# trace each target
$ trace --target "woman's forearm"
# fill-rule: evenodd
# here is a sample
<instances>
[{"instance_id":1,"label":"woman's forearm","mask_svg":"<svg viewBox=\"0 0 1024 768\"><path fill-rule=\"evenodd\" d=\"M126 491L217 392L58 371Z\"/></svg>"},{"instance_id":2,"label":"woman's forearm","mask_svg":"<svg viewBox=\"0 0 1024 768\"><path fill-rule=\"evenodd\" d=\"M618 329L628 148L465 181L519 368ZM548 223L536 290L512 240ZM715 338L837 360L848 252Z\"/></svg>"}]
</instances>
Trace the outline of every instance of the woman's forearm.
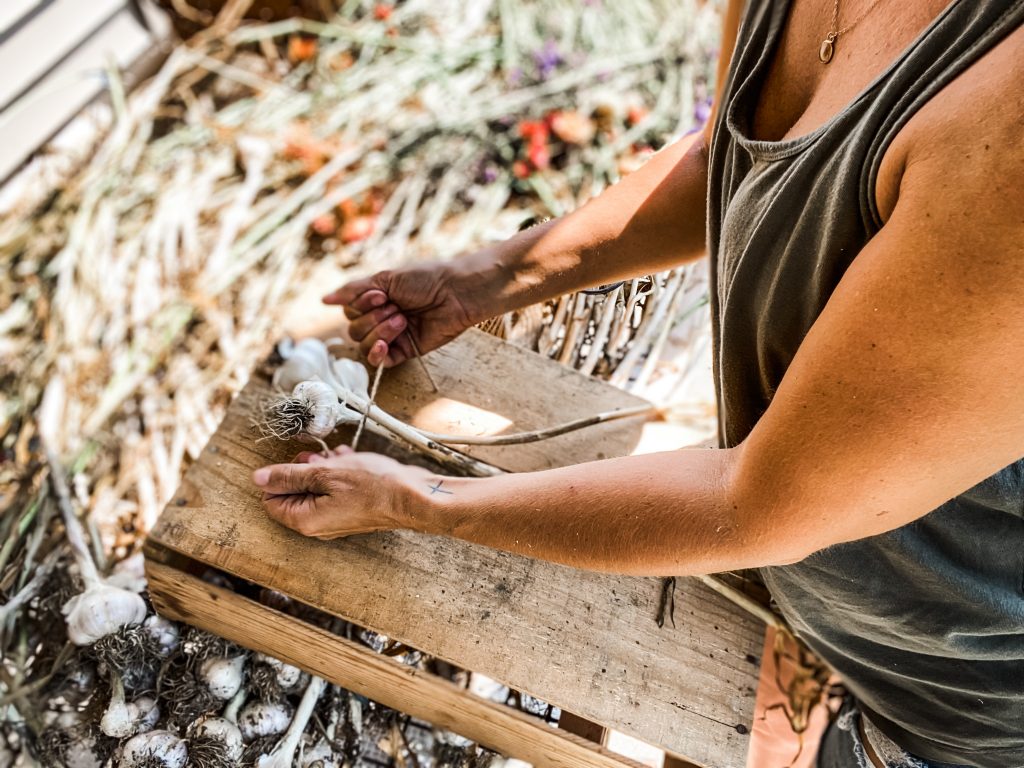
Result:
<instances>
[{"instance_id":1,"label":"woman's forearm","mask_svg":"<svg viewBox=\"0 0 1024 768\"><path fill-rule=\"evenodd\" d=\"M707 168L704 133L698 131L657 153L647 164L572 213L522 232L506 241L477 252L453 264L454 269L465 276L471 286L494 301L492 315L508 311L583 288L659 271L700 257L704 253Z\"/></svg>"},{"instance_id":2,"label":"woman's forearm","mask_svg":"<svg viewBox=\"0 0 1024 768\"><path fill-rule=\"evenodd\" d=\"M585 569L640 575L688 575L764 565L776 556L743 522L743 512L732 504L729 494L732 452L727 450L687 449L673 452L606 460L552 470L487 478L434 478L425 485L424 497L405 513L404 525L418 531L450 536L483 545Z\"/></svg>"}]
</instances>

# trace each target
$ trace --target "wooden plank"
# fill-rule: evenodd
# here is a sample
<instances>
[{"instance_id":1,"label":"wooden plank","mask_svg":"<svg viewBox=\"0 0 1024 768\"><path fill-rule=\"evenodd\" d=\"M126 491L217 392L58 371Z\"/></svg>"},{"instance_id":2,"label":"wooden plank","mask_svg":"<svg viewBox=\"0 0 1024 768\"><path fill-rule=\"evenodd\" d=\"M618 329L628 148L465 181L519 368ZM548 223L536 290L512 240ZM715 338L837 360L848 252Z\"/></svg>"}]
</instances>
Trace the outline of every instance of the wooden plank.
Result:
<instances>
[{"instance_id":1,"label":"wooden plank","mask_svg":"<svg viewBox=\"0 0 1024 768\"><path fill-rule=\"evenodd\" d=\"M447 729L504 754L522 759L540 768L642 768L639 764L584 739L548 726L545 722L512 708L477 697L453 683L378 654L365 647L290 616L272 610L224 588L211 585L152 559L146 563L146 572L159 614L208 630L251 649L274 656L339 685L388 706Z\"/></svg>"},{"instance_id":2,"label":"wooden plank","mask_svg":"<svg viewBox=\"0 0 1024 768\"><path fill-rule=\"evenodd\" d=\"M304 538L269 521L249 480L251 470L268 462L288 460L298 446L256 441L248 422L267 389L266 382L255 378L231 406L223 424L198 461L188 470L178 497L168 506L151 537L160 544L384 634L575 713L714 768L743 768L764 628L733 605L692 580L681 580L676 595L676 626L655 624L661 581L585 572L445 538L394 532L327 542ZM427 358L444 396L429 394L417 366L404 366L384 377L380 402L420 424L449 420L470 431L504 418L512 429L529 429L636 402L632 397L484 334L469 334ZM640 426L627 422L529 445L474 450L476 454L514 471L559 465L630 453Z\"/></svg>"},{"instance_id":3,"label":"wooden plank","mask_svg":"<svg viewBox=\"0 0 1024 768\"><path fill-rule=\"evenodd\" d=\"M0 180L8 176L82 108L103 90L102 80L97 76L87 77L87 73L100 73L112 57L119 66L127 66L153 47L154 42L126 6L64 60L47 73L26 93L0 113ZM15 78L0 81L5 84L2 89L5 95L15 95L30 81L20 77L17 91ZM22 32L0 48L0 54L8 55L7 46L21 41ZM21 66L14 62L14 71L22 72ZM70 17L75 18L78 12L71 10Z\"/></svg>"}]
</instances>

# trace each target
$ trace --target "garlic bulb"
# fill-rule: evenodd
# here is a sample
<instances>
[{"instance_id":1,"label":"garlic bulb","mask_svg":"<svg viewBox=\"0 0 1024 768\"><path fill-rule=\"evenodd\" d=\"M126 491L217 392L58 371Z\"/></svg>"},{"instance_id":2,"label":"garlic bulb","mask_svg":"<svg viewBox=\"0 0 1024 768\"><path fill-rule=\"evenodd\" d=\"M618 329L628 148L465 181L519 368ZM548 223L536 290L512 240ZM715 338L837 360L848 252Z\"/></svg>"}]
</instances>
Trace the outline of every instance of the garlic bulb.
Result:
<instances>
[{"instance_id":1,"label":"garlic bulb","mask_svg":"<svg viewBox=\"0 0 1024 768\"><path fill-rule=\"evenodd\" d=\"M323 438L332 432L339 423L343 423L346 419L350 421L359 421L359 415L343 406L331 386L321 381L311 380L298 383L292 391L292 399L309 411L310 416L306 422L305 431L314 437Z\"/></svg>"},{"instance_id":2,"label":"garlic bulb","mask_svg":"<svg viewBox=\"0 0 1024 768\"><path fill-rule=\"evenodd\" d=\"M204 741L222 745L224 757L229 763L236 763L241 760L244 749L242 735L237 725L225 718L213 716L204 716L195 722L189 729L189 737L194 743Z\"/></svg>"},{"instance_id":3,"label":"garlic bulb","mask_svg":"<svg viewBox=\"0 0 1024 768\"><path fill-rule=\"evenodd\" d=\"M115 565L111 573L105 580L107 584L129 590L137 593L144 591L147 587L144 566L144 556L141 551L122 560Z\"/></svg>"},{"instance_id":4,"label":"garlic bulb","mask_svg":"<svg viewBox=\"0 0 1024 768\"><path fill-rule=\"evenodd\" d=\"M90 645L107 635L118 631L121 627L140 623L145 619L147 611L145 603L141 597L132 591L109 585L99 579L80 594L74 596L65 603L62 610L66 618L69 639L76 645Z\"/></svg>"},{"instance_id":5,"label":"garlic bulb","mask_svg":"<svg viewBox=\"0 0 1024 768\"><path fill-rule=\"evenodd\" d=\"M232 699L242 686L245 656L235 656L237 657L206 659L200 669L200 675L212 695L219 699L225 700Z\"/></svg>"},{"instance_id":6,"label":"garlic bulb","mask_svg":"<svg viewBox=\"0 0 1024 768\"><path fill-rule=\"evenodd\" d=\"M328 381L330 374L329 354L326 345L318 339L309 338L296 343L286 339L278 345L278 351L285 362L273 373L272 382L276 388L291 390L300 382L312 380Z\"/></svg>"},{"instance_id":7,"label":"garlic bulb","mask_svg":"<svg viewBox=\"0 0 1024 768\"><path fill-rule=\"evenodd\" d=\"M148 696L142 696L131 702L126 702L124 695L124 688L121 678L115 673L112 680L112 693L111 700L100 721L100 729L105 735L116 738L124 738L153 729L159 719L160 713L156 700Z\"/></svg>"},{"instance_id":8,"label":"garlic bulb","mask_svg":"<svg viewBox=\"0 0 1024 768\"><path fill-rule=\"evenodd\" d=\"M82 735L72 740L63 750L63 763L66 768L102 768L105 761L97 755L97 740L95 736L89 735Z\"/></svg>"},{"instance_id":9,"label":"garlic bulb","mask_svg":"<svg viewBox=\"0 0 1024 768\"><path fill-rule=\"evenodd\" d=\"M161 656L168 657L180 646L179 630L175 623L156 614L154 614L146 618L144 626L148 633L159 646Z\"/></svg>"},{"instance_id":10,"label":"garlic bulb","mask_svg":"<svg viewBox=\"0 0 1024 768\"><path fill-rule=\"evenodd\" d=\"M257 761L257 768L291 768L296 750L315 707L316 703L326 684L322 678L312 677L304 693L294 717L287 730L286 734L275 746L269 755L265 754L260 756Z\"/></svg>"},{"instance_id":11,"label":"garlic bulb","mask_svg":"<svg viewBox=\"0 0 1024 768\"><path fill-rule=\"evenodd\" d=\"M291 711L287 704L279 702L254 702L244 707L239 716L239 725L243 738L247 742L257 738L283 733L288 727L291 720Z\"/></svg>"},{"instance_id":12,"label":"garlic bulb","mask_svg":"<svg viewBox=\"0 0 1024 768\"><path fill-rule=\"evenodd\" d=\"M46 455L50 470L50 481L58 501L65 527L66 537L85 587L84 592L69 599L62 608L66 621L69 638L75 645L90 645L106 635L116 632L123 626L142 623L146 616L146 606L141 597L133 591L110 584L100 576L88 545L84 529L75 512L62 466L43 435Z\"/></svg>"},{"instance_id":13,"label":"garlic bulb","mask_svg":"<svg viewBox=\"0 0 1024 768\"><path fill-rule=\"evenodd\" d=\"M119 768L184 768L188 758L188 751L186 742L170 731L164 730L156 730L134 736L123 745L120 759L117 764Z\"/></svg>"},{"instance_id":14,"label":"garlic bulb","mask_svg":"<svg viewBox=\"0 0 1024 768\"><path fill-rule=\"evenodd\" d=\"M331 358L331 370L336 383L352 394L364 399L369 399L369 388L370 384L369 375L366 368L359 362L345 358Z\"/></svg>"},{"instance_id":15,"label":"garlic bulb","mask_svg":"<svg viewBox=\"0 0 1024 768\"><path fill-rule=\"evenodd\" d=\"M161 713L157 701L152 697L143 695L137 698L129 705L137 710L136 729L136 733L143 733L148 732L154 729L160 718Z\"/></svg>"},{"instance_id":16,"label":"garlic bulb","mask_svg":"<svg viewBox=\"0 0 1024 768\"><path fill-rule=\"evenodd\" d=\"M254 661L267 665L274 671L277 684L282 690L288 690L295 687L300 681L303 673L299 668L272 657L259 653L254 657Z\"/></svg>"}]
</instances>

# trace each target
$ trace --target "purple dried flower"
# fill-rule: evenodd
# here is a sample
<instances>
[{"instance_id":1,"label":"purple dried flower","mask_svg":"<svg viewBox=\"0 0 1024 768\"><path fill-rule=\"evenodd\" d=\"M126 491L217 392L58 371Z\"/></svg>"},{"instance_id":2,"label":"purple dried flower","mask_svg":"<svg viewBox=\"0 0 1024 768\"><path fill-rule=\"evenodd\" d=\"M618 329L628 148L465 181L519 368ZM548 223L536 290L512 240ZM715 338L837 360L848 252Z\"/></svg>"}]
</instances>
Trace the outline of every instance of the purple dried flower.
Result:
<instances>
[{"instance_id":1,"label":"purple dried flower","mask_svg":"<svg viewBox=\"0 0 1024 768\"><path fill-rule=\"evenodd\" d=\"M553 72L557 67L564 63L564 59L558 49L554 40L549 39L544 43L543 47L533 53L534 62L538 70L538 75L541 80L546 80Z\"/></svg>"}]
</instances>

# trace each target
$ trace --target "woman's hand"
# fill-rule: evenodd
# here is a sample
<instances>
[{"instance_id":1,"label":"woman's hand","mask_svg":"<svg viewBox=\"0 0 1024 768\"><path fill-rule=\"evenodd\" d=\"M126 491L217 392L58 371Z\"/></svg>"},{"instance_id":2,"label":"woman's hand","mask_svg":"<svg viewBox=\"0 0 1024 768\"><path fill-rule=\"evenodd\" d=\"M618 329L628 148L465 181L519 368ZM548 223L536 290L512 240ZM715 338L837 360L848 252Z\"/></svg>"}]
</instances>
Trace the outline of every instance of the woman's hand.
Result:
<instances>
[{"instance_id":1,"label":"woman's hand","mask_svg":"<svg viewBox=\"0 0 1024 768\"><path fill-rule=\"evenodd\" d=\"M325 304L341 305L349 321L349 334L360 346L370 365L375 366L383 362L389 367L417 356L410 335L422 353L438 348L489 315L472 306L471 296L482 298L479 284L474 291L459 287L467 283L450 264L429 264L382 272L347 284L323 298Z\"/></svg>"},{"instance_id":2,"label":"woman's hand","mask_svg":"<svg viewBox=\"0 0 1024 768\"><path fill-rule=\"evenodd\" d=\"M438 481L433 474L419 467L410 467L379 454L354 452L343 445L326 457L316 453L300 453L294 463L273 465L256 470L253 475L254 483L264 491L263 501L268 513L273 519L305 536L327 539L407 527L418 516L432 485Z\"/></svg>"}]
</instances>

